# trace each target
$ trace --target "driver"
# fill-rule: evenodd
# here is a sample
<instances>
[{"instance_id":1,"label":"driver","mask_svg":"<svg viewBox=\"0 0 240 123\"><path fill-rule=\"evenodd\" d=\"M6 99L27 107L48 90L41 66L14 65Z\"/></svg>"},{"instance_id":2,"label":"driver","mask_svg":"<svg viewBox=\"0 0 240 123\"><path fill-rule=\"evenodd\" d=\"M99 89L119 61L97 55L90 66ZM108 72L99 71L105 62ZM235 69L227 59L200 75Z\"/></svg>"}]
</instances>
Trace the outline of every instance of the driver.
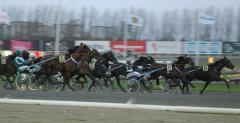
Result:
<instances>
[{"instance_id":1,"label":"driver","mask_svg":"<svg viewBox=\"0 0 240 123\"><path fill-rule=\"evenodd\" d=\"M15 54L16 54L15 60L15 64L17 68L17 70L27 70L28 69L28 65L26 64L28 64L28 60L24 60L24 58L22 56L22 51L20 50L16 50Z\"/></svg>"}]
</instances>

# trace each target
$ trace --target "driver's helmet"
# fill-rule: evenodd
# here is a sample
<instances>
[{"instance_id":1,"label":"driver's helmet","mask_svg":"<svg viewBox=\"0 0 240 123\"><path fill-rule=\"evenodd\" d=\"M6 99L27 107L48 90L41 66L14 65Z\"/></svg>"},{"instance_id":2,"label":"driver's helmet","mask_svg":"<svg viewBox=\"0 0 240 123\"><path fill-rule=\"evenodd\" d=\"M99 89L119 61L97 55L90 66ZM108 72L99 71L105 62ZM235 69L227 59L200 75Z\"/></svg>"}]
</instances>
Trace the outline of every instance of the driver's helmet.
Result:
<instances>
[{"instance_id":1,"label":"driver's helmet","mask_svg":"<svg viewBox=\"0 0 240 123\"><path fill-rule=\"evenodd\" d=\"M16 50L15 53L17 56L21 55L22 53L22 51L20 50Z\"/></svg>"}]
</instances>

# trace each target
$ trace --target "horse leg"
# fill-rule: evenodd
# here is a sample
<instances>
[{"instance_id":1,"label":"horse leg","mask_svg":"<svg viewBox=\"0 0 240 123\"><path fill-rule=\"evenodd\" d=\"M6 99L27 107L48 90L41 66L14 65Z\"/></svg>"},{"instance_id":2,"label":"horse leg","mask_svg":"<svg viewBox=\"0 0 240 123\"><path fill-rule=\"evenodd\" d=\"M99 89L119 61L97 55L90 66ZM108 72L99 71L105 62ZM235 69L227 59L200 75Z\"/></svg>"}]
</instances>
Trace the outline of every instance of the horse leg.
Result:
<instances>
[{"instance_id":1,"label":"horse leg","mask_svg":"<svg viewBox=\"0 0 240 123\"><path fill-rule=\"evenodd\" d=\"M185 89L188 85L189 81L184 77L183 76L181 83L182 81L182 87L179 82L179 87L181 90L183 95L185 93Z\"/></svg>"},{"instance_id":2,"label":"horse leg","mask_svg":"<svg viewBox=\"0 0 240 123\"><path fill-rule=\"evenodd\" d=\"M97 83L100 87L102 91L102 87L101 84L96 81L98 79L92 75L88 70L85 70L81 69L81 73L85 74L86 75L90 78L92 82L89 87L88 90L90 93L92 86L93 88L93 84L94 85Z\"/></svg>"},{"instance_id":3,"label":"horse leg","mask_svg":"<svg viewBox=\"0 0 240 123\"><path fill-rule=\"evenodd\" d=\"M74 91L74 89L70 83L71 76L70 73L66 73L64 77L64 83L66 83L69 89L72 89L70 90Z\"/></svg>"},{"instance_id":4,"label":"horse leg","mask_svg":"<svg viewBox=\"0 0 240 123\"><path fill-rule=\"evenodd\" d=\"M107 89L109 87L108 84L109 79L108 78L104 78L104 84L103 84Z\"/></svg>"},{"instance_id":5,"label":"horse leg","mask_svg":"<svg viewBox=\"0 0 240 123\"><path fill-rule=\"evenodd\" d=\"M159 78L156 78L156 83L160 89L164 91L164 92L167 91L162 85L161 83L160 85L160 81Z\"/></svg>"},{"instance_id":6,"label":"horse leg","mask_svg":"<svg viewBox=\"0 0 240 123\"><path fill-rule=\"evenodd\" d=\"M70 82L70 76L69 78L70 75L65 73L61 74L63 75L64 82L62 87L61 87L60 91L63 91L66 85L67 84L69 88L69 89L73 89L68 85L70 85L69 80Z\"/></svg>"},{"instance_id":7,"label":"horse leg","mask_svg":"<svg viewBox=\"0 0 240 123\"><path fill-rule=\"evenodd\" d=\"M0 76L0 78L2 81L6 81L5 82L3 86L6 90L7 88L7 83L8 85L7 77L5 75L6 79L3 78L5 77Z\"/></svg>"},{"instance_id":8,"label":"horse leg","mask_svg":"<svg viewBox=\"0 0 240 123\"><path fill-rule=\"evenodd\" d=\"M60 91L63 91L66 85L65 81L60 89Z\"/></svg>"},{"instance_id":9,"label":"horse leg","mask_svg":"<svg viewBox=\"0 0 240 123\"><path fill-rule=\"evenodd\" d=\"M187 83L193 88L195 89L196 88L191 82Z\"/></svg>"},{"instance_id":10,"label":"horse leg","mask_svg":"<svg viewBox=\"0 0 240 123\"><path fill-rule=\"evenodd\" d=\"M92 86L99 82L95 81L98 79L96 78L90 74L87 74L87 75L92 81L92 82L89 87L88 90L90 92L92 87L94 87ZM102 88L101 84L100 87Z\"/></svg>"},{"instance_id":11,"label":"horse leg","mask_svg":"<svg viewBox=\"0 0 240 123\"><path fill-rule=\"evenodd\" d=\"M114 88L114 86L112 81L109 77L105 77L107 78L104 78L104 83L105 81L104 86L106 86L106 88L110 87L111 88L110 92L113 92ZM108 82L110 82L110 86L109 87Z\"/></svg>"},{"instance_id":12,"label":"horse leg","mask_svg":"<svg viewBox=\"0 0 240 123\"><path fill-rule=\"evenodd\" d=\"M210 83L211 82L207 81L206 82L203 88L200 92L200 94L203 94L204 91Z\"/></svg>"},{"instance_id":13,"label":"horse leg","mask_svg":"<svg viewBox=\"0 0 240 123\"><path fill-rule=\"evenodd\" d=\"M9 75L7 78L7 79L11 87L11 89L15 89L14 85L13 84L16 77L14 75L12 80L11 80Z\"/></svg>"},{"instance_id":14,"label":"horse leg","mask_svg":"<svg viewBox=\"0 0 240 123\"><path fill-rule=\"evenodd\" d=\"M111 92L113 92L114 88L114 86L113 81L109 78L108 77L111 87Z\"/></svg>"},{"instance_id":15,"label":"horse leg","mask_svg":"<svg viewBox=\"0 0 240 123\"><path fill-rule=\"evenodd\" d=\"M122 86L120 82L120 80L119 76L114 77L116 78L118 87L122 90L120 91L127 92Z\"/></svg>"},{"instance_id":16,"label":"horse leg","mask_svg":"<svg viewBox=\"0 0 240 123\"><path fill-rule=\"evenodd\" d=\"M228 81L226 79L220 78L219 81L224 81L228 89L229 90L230 90L230 86Z\"/></svg>"}]
</instances>

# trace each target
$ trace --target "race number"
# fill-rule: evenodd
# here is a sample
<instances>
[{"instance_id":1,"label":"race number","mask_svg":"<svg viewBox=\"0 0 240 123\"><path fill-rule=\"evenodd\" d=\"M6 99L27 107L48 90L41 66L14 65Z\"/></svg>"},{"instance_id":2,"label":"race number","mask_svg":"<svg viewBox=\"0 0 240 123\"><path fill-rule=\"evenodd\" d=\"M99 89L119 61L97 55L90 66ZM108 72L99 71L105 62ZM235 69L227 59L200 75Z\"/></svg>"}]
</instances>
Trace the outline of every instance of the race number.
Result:
<instances>
[{"instance_id":1,"label":"race number","mask_svg":"<svg viewBox=\"0 0 240 123\"><path fill-rule=\"evenodd\" d=\"M203 66L203 71L208 71L208 66Z\"/></svg>"},{"instance_id":2,"label":"race number","mask_svg":"<svg viewBox=\"0 0 240 123\"><path fill-rule=\"evenodd\" d=\"M167 64L167 72L170 73L168 72L172 70L172 64Z\"/></svg>"},{"instance_id":3,"label":"race number","mask_svg":"<svg viewBox=\"0 0 240 123\"><path fill-rule=\"evenodd\" d=\"M60 55L59 57L59 61L60 63L64 63L65 61L65 55Z\"/></svg>"}]
</instances>

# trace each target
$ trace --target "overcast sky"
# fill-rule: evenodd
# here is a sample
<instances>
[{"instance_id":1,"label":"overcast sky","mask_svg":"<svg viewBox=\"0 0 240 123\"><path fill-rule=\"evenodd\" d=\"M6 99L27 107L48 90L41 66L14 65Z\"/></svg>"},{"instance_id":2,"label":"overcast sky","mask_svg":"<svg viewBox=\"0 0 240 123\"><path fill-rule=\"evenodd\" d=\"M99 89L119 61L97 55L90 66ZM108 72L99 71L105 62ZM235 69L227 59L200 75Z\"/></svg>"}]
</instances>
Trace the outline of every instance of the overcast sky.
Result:
<instances>
[{"instance_id":1,"label":"overcast sky","mask_svg":"<svg viewBox=\"0 0 240 123\"><path fill-rule=\"evenodd\" d=\"M186 8L191 9L200 8L204 8L209 6L213 6L221 8L229 7L233 7L235 8L240 7L240 0L62 0L62 6L69 9L72 8L77 10L82 7L84 6L89 7L93 7L101 10L106 9L113 9L113 10L125 8L132 8L130 7L138 8L144 8L147 10L156 12L160 12L164 10L181 9ZM18 6L24 6L22 7L41 5L51 5L56 6L56 4L61 0L0 0L0 7L7 6L13 6L11 5Z\"/></svg>"}]
</instances>

